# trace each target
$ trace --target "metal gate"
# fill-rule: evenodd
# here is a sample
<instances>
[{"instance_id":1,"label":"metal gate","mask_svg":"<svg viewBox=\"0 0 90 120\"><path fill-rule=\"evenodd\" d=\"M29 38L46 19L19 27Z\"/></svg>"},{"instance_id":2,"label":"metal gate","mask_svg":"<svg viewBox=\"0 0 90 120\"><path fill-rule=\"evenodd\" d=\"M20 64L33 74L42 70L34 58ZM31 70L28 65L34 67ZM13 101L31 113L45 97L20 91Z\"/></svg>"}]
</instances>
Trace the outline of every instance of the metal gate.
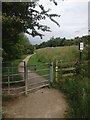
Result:
<instances>
[{"instance_id":1,"label":"metal gate","mask_svg":"<svg viewBox=\"0 0 90 120\"><path fill-rule=\"evenodd\" d=\"M53 73L52 69L53 71L53 66L51 62L51 64L49 63L42 63L44 64L39 64L27 65L26 67L27 71L26 69L27 74L26 78L28 76L27 81L26 85L27 83L27 88L28 90L26 91L30 91L35 89L35 90L42 87L49 85L49 84L52 80L52 75L53 75L52 71Z\"/></svg>"},{"instance_id":2,"label":"metal gate","mask_svg":"<svg viewBox=\"0 0 90 120\"><path fill-rule=\"evenodd\" d=\"M23 61L18 65L20 66L13 66L13 64L9 63L3 63L2 68L2 94L15 95L24 94L22 93L28 94L29 91L35 90L43 87L49 85L49 83L53 81L53 63L48 63L28 65L25 61Z\"/></svg>"}]
</instances>

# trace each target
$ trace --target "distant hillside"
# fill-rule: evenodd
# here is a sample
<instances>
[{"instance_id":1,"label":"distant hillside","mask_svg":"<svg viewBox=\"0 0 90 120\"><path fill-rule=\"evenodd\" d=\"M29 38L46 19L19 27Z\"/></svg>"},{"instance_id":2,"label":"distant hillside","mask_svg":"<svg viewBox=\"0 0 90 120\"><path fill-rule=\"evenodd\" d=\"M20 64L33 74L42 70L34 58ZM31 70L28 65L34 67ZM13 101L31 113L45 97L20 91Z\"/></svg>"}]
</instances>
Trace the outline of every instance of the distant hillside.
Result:
<instances>
[{"instance_id":1,"label":"distant hillside","mask_svg":"<svg viewBox=\"0 0 90 120\"><path fill-rule=\"evenodd\" d=\"M61 37L56 38L52 37L51 39L46 42L42 42L40 45L36 45L37 50L38 48L51 47L64 46L78 45L79 45L80 42L84 42L85 45L88 44L88 36L84 36L82 37L77 37L73 39L59 38Z\"/></svg>"}]
</instances>

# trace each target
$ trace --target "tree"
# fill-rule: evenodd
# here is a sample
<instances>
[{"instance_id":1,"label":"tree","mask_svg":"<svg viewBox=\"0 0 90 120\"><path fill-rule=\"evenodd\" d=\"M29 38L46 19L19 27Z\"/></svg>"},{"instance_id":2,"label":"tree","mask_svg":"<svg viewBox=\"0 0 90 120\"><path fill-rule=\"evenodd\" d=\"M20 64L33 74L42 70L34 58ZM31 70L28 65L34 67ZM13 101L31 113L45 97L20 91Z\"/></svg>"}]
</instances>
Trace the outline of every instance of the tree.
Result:
<instances>
[{"instance_id":1,"label":"tree","mask_svg":"<svg viewBox=\"0 0 90 120\"><path fill-rule=\"evenodd\" d=\"M2 20L3 24L3 30L6 26L8 27L6 31L7 32L9 32L9 29L12 34L12 36L13 36L19 32L25 32L33 36L33 37L37 35L39 35L42 39L42 34L37 31L39 30L46 31L50 31L50 28L45 25L43 25L39 24L39 21L43 19L45 20L48 17L51 21L55 22L59 27L59 24L52 18L55 17L59 17L59 15L53 14L49 14L50 9L46 10L45 10L43 5L40 5L36 2L32 2L28 3L30 2L18 3L10 3L4 2L6 3L2 3L2 13L3 17L2 18L3 22ZM42 10L40 11L39 11L35 9L37 5L38 6L40 6L38 7ZM31 31L28 31L28 29L31 29Z\"/></svg>"},{"instance_id":2,"label":"tree","mask_svg":"<svg viewBox=\"0 0 90 120\"><path fill-rule=\"evenodd\" d=\"M18 41L14 44L7 47L6 46L7 50L6 48L7 51L4 50L3 53L3 60L6 61L14 59L18 59L19 58L24 54L28 54L33 53L34 49L33 45L31 45L30 41L28 39L24 34L25 33L20 33L18 36Z\"/></svg>"},{"instance_id":3,"label":"tree","mask_svg":"<svg viewBox=\"0 0 90 120\"><path fill-rule=\"evenodd\" d=\"M44 31L50 31L50 27L49 27L45 25L42 25L38 22L43 19L44 21L48 16L48 18L59 26L59 24L52 18L55 17L60 17L59 15L55 14L49 14L50 9L46 10L45 9L43 5L38 4L38 2L18 2L20 3L16 2L15 3L13 2L3 2L2 5L2 46L5 53L6 54L10 54L11 48L10 50L10 46L14 46L18 41L19 40L18 37L19 37L18 35L22 32L27 33L32 36L34 37L36 36L40 36L42 38L43 35L39 32L39 30ZM37 5L40 9L40 11L36 9ZM56 4L57 3L53 0L50 1L52 1ZM6 52L9 51L8 53ZM28 30L29 29L31 30Z\"/></svg>"},{"instance_id":4,"label":"tree","mask_svg":"<svg viewBox=\"0 0 90 120\"><path fill-rule=\"evenodd\" d=\"M81 41L84 42L84 46L87 46L88 44L88 36L81 36L83 37L78 37L73 39L69 39L57 37L57 38L52 37L51 39L45 42L43 42L39 45L35 46L38 48L51 47L64 46L78 45L79 45L79 44Z\"/></svg>"}]
</instances>

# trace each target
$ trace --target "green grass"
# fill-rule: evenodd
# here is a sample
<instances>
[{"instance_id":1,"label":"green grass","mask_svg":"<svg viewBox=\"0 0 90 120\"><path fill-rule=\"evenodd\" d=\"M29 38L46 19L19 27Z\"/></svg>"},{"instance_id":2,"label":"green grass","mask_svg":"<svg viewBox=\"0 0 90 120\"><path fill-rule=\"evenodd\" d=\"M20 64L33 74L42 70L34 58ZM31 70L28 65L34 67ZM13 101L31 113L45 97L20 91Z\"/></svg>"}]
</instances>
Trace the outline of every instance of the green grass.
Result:
<instances>
[{"instance_id":1,"label":"green grass","mask_svg":"<svg viewBox=\"0 0 90 120\"><path fill-rule=\"evenodd\" d=\"M65 81L61 81L57 84L56 88L60 89L58 90L62 90L62 91L67 97L69 101L69 103L71 106L70 110L68 111L68 115L66 116L74 118L76 117L77 118L85 118L89 117L88 114L88 102L89 98L88 94L87 90L88 92L88 83L89 79L86 77L82 78L78 77L73 79L71 78L70 80L70 78L63 80Z\"/></svg>"},{"instance_id":2,"label":"green grass","mask_svg":"<svg viewBox=\"0 0 90 120\"><path fill-rule=\"evenodd\" d=\"M34 55L32 55L28 63L29 65L39 63L37 59L37 57L35 53Z\"/></svg>"},{"instance_id":3,"label":"green grass","mask_svg":"<svg viewBox=\"0 0 90 120\"><path fill-rule=\"evenodd\" d=\"M67 61L65 62L71 61L69 62L73 61L77 61L79 58L79 51L77 46L66 46L64 47L57 47L51 48L51 47L40 49L36 51L36 55L38 60L38 62L45 62L54 61L58 59L58 60L62 60L62 62L63 62Z\"/></svg>"}]
</instances>

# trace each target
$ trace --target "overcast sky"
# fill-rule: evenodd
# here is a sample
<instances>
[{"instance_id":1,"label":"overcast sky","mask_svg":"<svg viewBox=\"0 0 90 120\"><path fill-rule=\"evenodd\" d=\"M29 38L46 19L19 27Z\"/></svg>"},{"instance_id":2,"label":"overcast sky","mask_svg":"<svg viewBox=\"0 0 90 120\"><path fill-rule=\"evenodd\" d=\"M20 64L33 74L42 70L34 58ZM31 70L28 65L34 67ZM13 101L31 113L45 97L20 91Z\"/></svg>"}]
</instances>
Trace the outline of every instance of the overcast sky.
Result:
<instances>
[{"instance_id":1,"label":"overcast sky","mask_svg":"<svg viewBox=\"0 0 90 120\"><path fill-rule=\"evenodd\" d=\"M47 10L48 8L52 9L50 13L55 13L61 15L61 17L59 18L55 18L60 25L60 27L59 27L54 23L52 22L48 19L44 21L41 21L42 24L48 24L46 25L50 26L52 32L45 32L42 34L46 35L42 38L44 39L40 39L40 37L34 37L34 38L28 35L27 35L29 39L32 44L40 44L41 42L49 40L52 36L56 37L60 37L62 38L64 37L69 39L72 38L79 36L89 35L88 34L88 1L90 0L66 0L62 1L60 0L56 0L58 3L58 5L56 6L51 2L48 0L40 0L40 2L39 3L44 5L44 6Z\"/></svg>"}]
</instances>

